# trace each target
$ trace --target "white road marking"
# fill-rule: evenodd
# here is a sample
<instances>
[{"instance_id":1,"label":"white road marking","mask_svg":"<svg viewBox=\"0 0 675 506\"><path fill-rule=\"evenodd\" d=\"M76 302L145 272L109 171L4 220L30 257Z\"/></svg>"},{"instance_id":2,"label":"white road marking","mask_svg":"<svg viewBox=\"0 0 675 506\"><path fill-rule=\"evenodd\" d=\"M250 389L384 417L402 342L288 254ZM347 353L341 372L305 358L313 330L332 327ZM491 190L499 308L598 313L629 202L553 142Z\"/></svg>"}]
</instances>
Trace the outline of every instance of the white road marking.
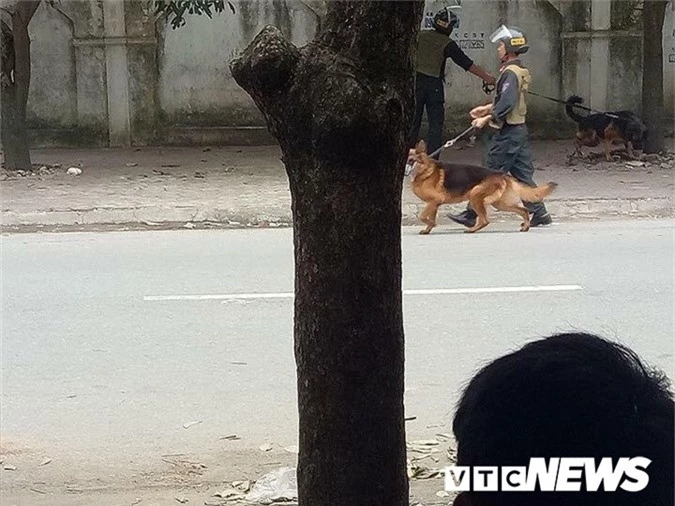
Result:
<instances>
[{"instance_id":1,"label":"white road marking","mask_svg":"<svg viewBox=\"0 0 675 506\"><path fill-rule=\"evenodd\" d=\"M539 285L534 286L493 287L475 288L453 288L419 289L403 290L403 295L449 295L472 294L516 293L539 292L560 292L581 291L583 288L579 285ZM215 300L246 300L269 299L294 299L294 292L278 292L276 293L242 293L220 294L182 295L159 295L145 296L144 301L192 301Z\"/></svg>"}]
</instances>

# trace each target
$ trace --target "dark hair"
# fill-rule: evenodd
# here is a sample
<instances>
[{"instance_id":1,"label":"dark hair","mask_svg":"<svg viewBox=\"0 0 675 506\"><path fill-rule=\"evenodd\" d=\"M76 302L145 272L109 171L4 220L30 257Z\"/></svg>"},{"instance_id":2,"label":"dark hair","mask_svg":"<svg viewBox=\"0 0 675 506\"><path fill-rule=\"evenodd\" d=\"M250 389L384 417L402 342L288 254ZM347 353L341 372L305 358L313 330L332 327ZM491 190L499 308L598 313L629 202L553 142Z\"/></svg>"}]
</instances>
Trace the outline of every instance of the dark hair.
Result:
<instances>
[{"instance_id":1,"label":"dark hair","mask_svg":"<svg viewBox=\"0 0 675 506\"><path fill-rule=\"evenodd\" d=\"M653 461L647 470L650 482L642 492L631 493L620 490L614 492L466 493L460 504L511 506L601 505L664 506L674 504L673 472L675 407L667 378L663 373L647 368L636 354L626 347L589 334L580 333L555 335L526 345L519 350L499 358L482 369L470 382L459 402L453 424L458 446L457 466L526 466L531 457L613 457L646 457Z\"/></svg>"}]
</instances>

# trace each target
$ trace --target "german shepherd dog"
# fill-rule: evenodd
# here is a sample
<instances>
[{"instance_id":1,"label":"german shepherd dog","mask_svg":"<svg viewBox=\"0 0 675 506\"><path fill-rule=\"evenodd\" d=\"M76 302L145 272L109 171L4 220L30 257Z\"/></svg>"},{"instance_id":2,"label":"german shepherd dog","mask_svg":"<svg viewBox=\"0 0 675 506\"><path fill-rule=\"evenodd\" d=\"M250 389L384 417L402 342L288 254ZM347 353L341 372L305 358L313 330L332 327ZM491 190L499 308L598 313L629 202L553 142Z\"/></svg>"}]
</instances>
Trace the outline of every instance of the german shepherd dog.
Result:
<instances>
[{"instance_id":1,"label":"german shepherd dog","mask_svg":"<svg viewBox=\"0 0 675 506\"><path fill-rule=\"evenodd\" d=\"M607 161L612 161L611 154L611 145L616 142L622 142L627 150L629 157L633 157L633 149L641 150L647 133L647 129L639 117L631 111L621 111L606 113L589 114L585 116L578 114L575 110L574 105L583 103L583 98L574 95L569 97L565 107L567 115L579 125L575 140L575 154L581 154L581 146L597 147L600 141L604 141L604 153Z\"/></svg>"},{"instance_id":2,"label":"german shepherd dog","mask_svg":"<svg viewBox=\"0 0 675 506\"><path fill-rule=\"evenodd\" d=\"M464 231L470 234L479 231L489 224L486 207L490 205L499 210L513 212L522 217L521 232L527 232L530 227L530 218L528 210L524 207L523 202L540 202L550 194L558 184L551 182L542 186L530 187L519 182L511 176L482 167L473 165L440 163L429 157L426 152L426 143L422 140L409 153L407 174L412 180L412 189L416 196L428 204L420 216L420 220L428 226L419 233L428 235L435 226L438 208L444 204L453 204L468 201L478 215L476 225Z\"/></svg>"}]
</instances>

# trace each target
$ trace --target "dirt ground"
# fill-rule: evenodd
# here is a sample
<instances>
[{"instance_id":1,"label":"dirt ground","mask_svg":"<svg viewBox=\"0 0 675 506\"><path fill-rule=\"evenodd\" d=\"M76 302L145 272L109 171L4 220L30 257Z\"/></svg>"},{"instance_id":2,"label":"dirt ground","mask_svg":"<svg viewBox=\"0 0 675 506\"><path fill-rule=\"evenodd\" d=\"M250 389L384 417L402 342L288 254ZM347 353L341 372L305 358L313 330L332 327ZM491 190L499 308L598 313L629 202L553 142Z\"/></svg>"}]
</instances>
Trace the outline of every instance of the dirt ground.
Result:
<instances>
[{"instance_id":1,"label":"dirt ground","mask_svg":"<svg viewBox=\"0 0 675 506\"><path fill-rule=\"evenodd\" d=\"M99 227L134 224L138 227L192 228L210 224L220 227L287 226L291 223L290 192L279 149L275 146L250 147L108 149L100 150L37 150L32 154L36 169L33 173L2 173L2 212L4 227L63 228L76 226ZM569 142L533 142L535 182L556 181L559 187L547 201L556 218L608 215L652 216L659 207L668 210L673 197L675 154L639 161L569 158L572 149ZM410 184L405 181L402 208L404 225L417 225L421 203L411 192ZM443 161L481 163L481 143L473 147L464 146L443 153ZM67 175L70 167L83 171L80 175Z\"/></svg>"},{"instance_id":2,"label":"dirt ground","mask_svg":"<svg viewBox=\"0 0 675 506\"><path fill-rule=\"evenodd\" d=\"M29 448L21 448L3 443L0 453L0 476L2 483L0 502L3 506L91 506L95 505L144 506L164 506L180 504L231 506L249 504L243 501L225 500L217 496L230 488L233 482L254 481L266 473L282 467L295 467L297 456L279 448L268 451L238 451L226 450L206 455L176 454L159 456L151 462L130 462L126 468L107 466L105 456L97 463L77 462L77 456L70 456L66 459ZM440 475L430 479L410 480L411 505L446 505L452 499L443 492L443 479ZM426 467L439 468L450 463L446 452L448 444L438 447L438 464L420 453L410 452L409 458L422 458L414 463L424 471ZM222 446L232 445L227 440Z\"/></svg>"}]
</instances>

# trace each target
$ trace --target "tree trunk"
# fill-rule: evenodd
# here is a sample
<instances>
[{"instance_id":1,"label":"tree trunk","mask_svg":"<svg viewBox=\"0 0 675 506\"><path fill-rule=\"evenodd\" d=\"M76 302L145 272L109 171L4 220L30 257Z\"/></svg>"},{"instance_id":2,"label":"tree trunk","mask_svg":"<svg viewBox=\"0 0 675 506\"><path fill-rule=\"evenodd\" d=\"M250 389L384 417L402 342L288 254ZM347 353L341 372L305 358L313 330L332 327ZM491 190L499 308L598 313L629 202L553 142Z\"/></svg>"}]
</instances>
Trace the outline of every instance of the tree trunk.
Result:
<instances>
[{"instance_id":1,"label":"tree trunk","mask_svg":"<svg viewBox=\"0 0 675 506\"><path fill-rule=\"evenodd\" d=\"M664 150L664 104L663 73L663 29L667 0L645 0L643 10L643 77L642 86L643 118L648 131L644 149L645 153L656 153Z\"/></svg>"},{"instance_id":2,"label":"tree trunk","mask_svg":"<svg viewBox=\"0 0 675 506\"><path fill-rule=\"evenodd\" d=\"M330 2L323 27L313 42L300 50L287 42L276 28L266 27L230 67L235 80L252 96L281 147L291 189L295 254L295 346L300 424L298 478L300 504L304 506L402 506L408 504L403 396L404 382L404 349L401 284L401 200L403 169L407 153L406 136L413 106L413 67L415 43L423 8L423 2L343 2Z\"/></svg>"},{"instance_id":3,"label":"tree trunk","mask_svg":"<svg viewBox=\"0 0 675 506\"><path fill-rule=\"evenodd\" d=\"M12 13L11 42L7 38L7 25L3 25L3 57L9 60L7 64L3 63L3 71L0 98L3 102L3 110L1 130L5 161L5 168L12 170L19 169L30 170L31 166L26 119L26 111L30 85L31 69L30 40L28 32L28 26L41 0L20 0L16 4ZM14 56L13 61L10 60L5 49L7 43L13 48ZM11 62L13 68L8 68Z\"/></svg>"},{"instance_id":4,"label":"tree trunk","mask_svg":"<svg viewBox=\"0 0 675 506\"><path fill-rule=\"evenodd\" d=\"M5 150L4 147L4 131L6 120L6 115L2 113L3 106L5 109L9 98L7 93L11 84L11 77L14 66L14 57L13 38L11 33L11 29L0 17L0 150L2 150L2 155L0 161L4 167Z\"/></svg>"}]
</instances>

